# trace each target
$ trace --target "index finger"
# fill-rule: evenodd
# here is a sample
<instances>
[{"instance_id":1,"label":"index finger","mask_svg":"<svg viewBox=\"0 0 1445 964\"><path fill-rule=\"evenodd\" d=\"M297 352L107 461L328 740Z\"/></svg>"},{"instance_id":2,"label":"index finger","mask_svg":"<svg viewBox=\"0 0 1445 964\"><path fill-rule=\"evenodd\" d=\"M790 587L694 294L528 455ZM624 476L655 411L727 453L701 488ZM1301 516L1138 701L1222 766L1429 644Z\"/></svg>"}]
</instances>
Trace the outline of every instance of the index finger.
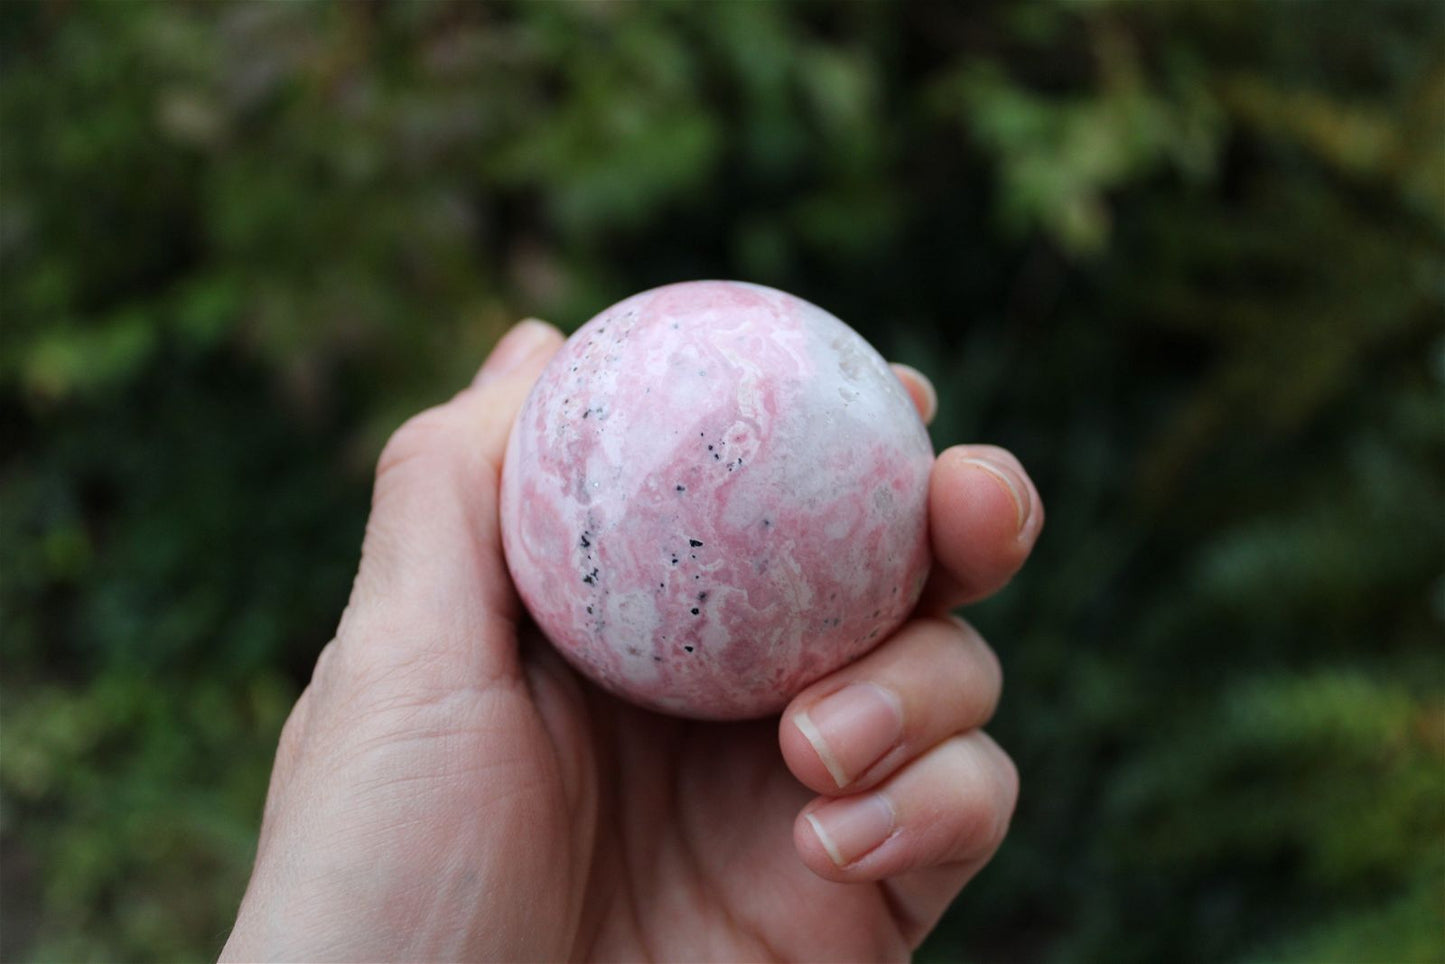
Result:
<instances>
[{"instance_id":1,"label":"index finger","mask_svg":"<svg viewBox=\"0 0 1445 964\"><path fill-rule=\"evenodd\" d=\"M1010 581L1030 554L1044 523L1043 501L1020 461L1007 450L991 445L959 445L946 450L936 459L931 478L929 500L930 536L935 565L919 605L919 612L939 614L994 594Z\"/></svg>"}]
</instances>

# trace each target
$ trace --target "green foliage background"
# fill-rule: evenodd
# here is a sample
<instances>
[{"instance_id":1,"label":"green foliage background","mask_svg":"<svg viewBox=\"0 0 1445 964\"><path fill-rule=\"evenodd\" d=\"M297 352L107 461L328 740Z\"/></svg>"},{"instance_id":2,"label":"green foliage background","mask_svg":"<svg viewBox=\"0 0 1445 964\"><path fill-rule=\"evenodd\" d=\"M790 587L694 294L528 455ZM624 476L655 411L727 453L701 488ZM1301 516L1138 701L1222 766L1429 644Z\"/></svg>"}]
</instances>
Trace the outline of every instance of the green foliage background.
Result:
<instances>
[{"instance_id":1,"label":"green foliage background","mask_svg":"<svg viewBox=\"0 0 1445 964\"><path fill-rule=\"evenodd\" d=\"M378 446L404 416L461 386L505 326L530 313L573 327L623 295L674 279L733 276L787 288L847 318L887 353L930 373L943 399L934 441L993 440L1019 452L1048 500L1050 524L1029 571L972 615L998 647L1010 681L994 731L1021 763L1024 791L1012 838L925 948L925 959L986 961L1445 961L1445 135L1445 6L1233 1L1134 4L0 4L0 886L0 956L8 960L195 959L218 950L244 883L275 737L349 591Z\"/></svg>"}]
</instances>

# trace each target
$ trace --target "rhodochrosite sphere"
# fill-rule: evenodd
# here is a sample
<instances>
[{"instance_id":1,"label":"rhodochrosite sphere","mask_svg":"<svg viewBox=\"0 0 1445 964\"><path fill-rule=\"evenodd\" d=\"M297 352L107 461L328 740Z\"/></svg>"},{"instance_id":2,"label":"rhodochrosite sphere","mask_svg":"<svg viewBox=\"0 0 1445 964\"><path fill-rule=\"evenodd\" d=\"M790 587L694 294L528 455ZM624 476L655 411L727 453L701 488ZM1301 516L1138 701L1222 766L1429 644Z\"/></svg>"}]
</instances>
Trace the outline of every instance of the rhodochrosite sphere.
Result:
<instances>
[{"instance_id":1,"label":"rhodochrosite sphere","mask_svg":"<svg viewBox=\"0 0 1445 964\"><path fill-rule=\"evenodd\" d=\"M569 338L532 389L511 435L503 472L501 519L507 561L521 597L543 631L574 666L612 692L647 707L696 718L737 719L774 713L805 686L866 652L903 620L917 601L929 567L926 507L932 452L927 433L906 391L885 362L860 336L828 312L784 292L745 283L707 281L671 285L636 295L600 313Z\"/></svg>"}]
</instances>

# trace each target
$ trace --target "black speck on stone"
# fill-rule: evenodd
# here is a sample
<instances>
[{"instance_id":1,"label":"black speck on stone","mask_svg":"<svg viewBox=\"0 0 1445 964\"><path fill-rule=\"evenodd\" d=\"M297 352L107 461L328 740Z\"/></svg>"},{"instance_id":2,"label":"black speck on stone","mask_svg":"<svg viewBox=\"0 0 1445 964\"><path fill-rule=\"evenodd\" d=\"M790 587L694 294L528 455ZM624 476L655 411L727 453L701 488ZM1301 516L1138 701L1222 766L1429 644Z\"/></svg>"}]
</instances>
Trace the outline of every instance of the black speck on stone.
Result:
<instances>
[{"instance_id":1,"label":"black speck on stone","mask_svg":"<svg viewBox=\"0 0 1445 964\"><path fill-rule=\"evenodd\" d=\"M694 539L689 539L689 545L694 548L703 546L703 543L701 541Z\"/></svg>"},{"instance_id":2,"label":"black speck on stone","mask_svg":"<svg viewBox=\"0 0 1445 964\"><path fill-rule=\"evenodd\" d=\"M679 484L675 486L676 491L685 493L686 489L684 485Z\"/></svg>"},{"instance_id":3,"label":"black speck on stone","mask_svg":"<svg viewBox=\"0 0 1445 964\"><path fill-rule=\"evenodd\" d=\"M720 460L720 454L714 452L714 456L713 456L715 460Z\"/></svg>"},{"instance_id":4,"label":"black speck on stone","mask_svg":"<svg viewBox=\"0 0 1445 964\"><path fill-rule=\"evenodd\" d=\"M708 595L706 591L698 593L698 597L699 602L705 601Z\"/></svg>"},{"instance_id":5,"label":"black speck on stone","mask_svg":"<svg viewBox=\"0 0 1445 964\"><path fill-rule=\"evenodd\" d=\"M690 653L694 651L694 647L691 645L685 645L684 648L685 651Z\"/></svg>"},{"instance_id":6,"label":"black speck on stone","mask_svg":"<svg viewBox=\"0 0 1445 964\"><path fill-rule=\"evenodd\" d=\"M691 614L696 615L700 615L700 609L694 606L691 610Z\"/></svg>"},{"instance_id":7,"label":"black speck on stone","mask_svg":"<svg viewBox=\"0 0 1445 964\"><path fill-rule=\"evenodd\" d=\"M707 448L710 452L714 450L714 446L712 445L708 445Z\"/></svg>"},{"instance_id":8,"label":"black speck on stone","mask_svg":"<svg viewBox=\"0 0 1445 964\"><path fill-rule=\"evenodd\" d=\"M585 532L580 536L580 543L583 548L590 547L590 542L588 538L588 534Z\"/></svg>"},{"instance_id":9,"label":"black speck on stone","mask_svg":"<svg viewBox=\"0 0 1445 964\"><path fill-rule=\"evenodd\" d=\"M594 611L593 607L589 605L589 606L586 607L586 612L591 615Z\"/></svg>"},{"instance_id":10,"label":"black speck on stone","mask_svg":"<svg viewBox=\"0 0 1445 964\"><path fill-rule=\"evenodd\" d=\"M589 417L591 412L590 408L586 410L585 409L582 417L585 419Z\"/></svg>"},{"instance_id":11,"label":"black speck on stone","mask_svg":"<svg viewBox=\"0 0 1445 964\"><path fill-rule=\"evenodd\" d=\"M677 557L673 557L670 562L674 565L676 565L679 561Z\"/></svg>"}]
</instances>

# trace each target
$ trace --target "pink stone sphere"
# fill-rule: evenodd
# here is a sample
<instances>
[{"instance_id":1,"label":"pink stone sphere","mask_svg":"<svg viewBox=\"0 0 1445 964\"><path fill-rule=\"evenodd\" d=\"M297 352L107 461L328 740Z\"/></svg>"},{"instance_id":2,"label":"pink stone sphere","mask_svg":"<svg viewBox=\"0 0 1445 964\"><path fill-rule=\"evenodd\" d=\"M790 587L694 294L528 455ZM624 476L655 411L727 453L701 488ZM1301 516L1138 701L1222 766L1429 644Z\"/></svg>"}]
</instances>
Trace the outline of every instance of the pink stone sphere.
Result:
<instances>
[{"instance_id":1,"label":"pink stone sphere","mask_svg":"<svg viewBox=\"0 0 1445 964\"><path fill-rule=\"evenodd\" d=\"M869 651L904 620L916 603L929 570L927 495L933 454L926 430L905 389L882 358L853 329L809 302L770 288L737 282L701 281L664 286L626 299L587 322L562 347L531 390L511 434L502 476L501 517L505 555L521 599L552 643L580 671L623 699L674 715L717 720L757 717L777 712L804 687Z\"/></svg>"}]
</instances>

